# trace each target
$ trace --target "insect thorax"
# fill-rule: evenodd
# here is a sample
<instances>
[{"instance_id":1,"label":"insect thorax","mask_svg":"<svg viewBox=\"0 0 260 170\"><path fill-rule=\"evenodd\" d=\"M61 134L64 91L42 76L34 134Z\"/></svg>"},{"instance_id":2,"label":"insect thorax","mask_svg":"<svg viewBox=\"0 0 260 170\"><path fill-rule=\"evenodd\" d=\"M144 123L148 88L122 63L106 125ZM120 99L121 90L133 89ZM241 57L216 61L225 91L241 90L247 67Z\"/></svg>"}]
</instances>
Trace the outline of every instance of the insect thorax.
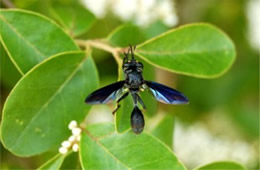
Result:
<instances>
[{"instance_id":1,"label":"insect thorax","mask_svg":"<svg viewBox=\"0 0 260 170\"><path fill-rule=\"evenodd\" d=\"M126 78L126 83L129 89L139 89L143 83L143 79L142 74L141 72L138 72L134 70L129 73L125 74Z\"/></svg>"}]
</instances>

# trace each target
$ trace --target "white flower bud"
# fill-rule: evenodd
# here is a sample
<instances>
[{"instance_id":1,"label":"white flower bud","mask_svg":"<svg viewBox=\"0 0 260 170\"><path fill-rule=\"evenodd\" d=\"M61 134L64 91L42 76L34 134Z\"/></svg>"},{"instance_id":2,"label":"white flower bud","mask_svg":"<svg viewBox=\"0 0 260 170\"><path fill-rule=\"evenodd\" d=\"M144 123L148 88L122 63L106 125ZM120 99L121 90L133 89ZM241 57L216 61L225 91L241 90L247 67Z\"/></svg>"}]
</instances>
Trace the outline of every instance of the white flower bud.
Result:
<instances>
[{"instance_id":1,"label":"white flower bud","mask_svg":"<svg viewBox=\"0 0 260 170\"><path fill-rule=\"evenodd\" d=\"M75 136L79 136L81 132L81 129L79 128L73 128L72 130L72 134Z\"/></svg>"},{"instance_id":2,"label":"white flower bud","mask_svg":"<svg viewBox=\"0 0 260 170\"><path fill-rule=\"evenodd\" d=\"M76 140L76 137L72 135L72 136L69 137L68 141L73 142Z\"/></svg>"},{"instance_id":3,"label":"white flower bud","mask_svg":"<svg viewBox=\"0 0 260 170\"><path fill-rule=\"evenodd\" d=\"M68 128L71 130L72 130L72 129L77 127L77 122L74 120L72 120L69 124Z\"/></svg>"},{"instance_id":4,"label":"white flower bud","mask_svg":"<svg viewBox=\"0 0 260 170\"><path fill-rule=\"evenodd\" d=\"M75 153L76 152L79 150L79 145L78 144L74 144L72 147L72 149Z\"/></svg>"},{"instance_id":5,"label":"white flower bud","mask_svg":"<svg viewBox=\"0 0 260 170\"><path fill-rule=\"evenodd\" d=\"M75 140L80 141L81 137L80 135L75 138L77 139Z\"/></svg>"},{"instance_id":6,"label":"white flower bud","mask_svg":"<svg viewBox=\"0 0 260 170\"><path fill-rule=\"evenodd\" d=\"M64 147L60 147L59 150L60 153L62 154L66 154L68 151L68 149Z\"/></svg>"},{"instance_id":7,"label":"white flower bud","mask_svg":"<svg viewBox=\"0 0 260 170\"><path fill-rule=\"evenodd\" d=\"M163 18L163 21L166 25L171 27L172 26L176 25L178 21L178 19L176 15L172 14L170 15L168 15Z\"/></svg>"},{"instance_id":8,"label":"white flower bud","mask_svg":"<svg viewBox=\"0 0 260 170\"><path fill-rule=\"evenodd\" d=\"M62 143L62 147L69 148L71 146L71 142L69 141L63 141Z\"/></svg>"}]
</instances>

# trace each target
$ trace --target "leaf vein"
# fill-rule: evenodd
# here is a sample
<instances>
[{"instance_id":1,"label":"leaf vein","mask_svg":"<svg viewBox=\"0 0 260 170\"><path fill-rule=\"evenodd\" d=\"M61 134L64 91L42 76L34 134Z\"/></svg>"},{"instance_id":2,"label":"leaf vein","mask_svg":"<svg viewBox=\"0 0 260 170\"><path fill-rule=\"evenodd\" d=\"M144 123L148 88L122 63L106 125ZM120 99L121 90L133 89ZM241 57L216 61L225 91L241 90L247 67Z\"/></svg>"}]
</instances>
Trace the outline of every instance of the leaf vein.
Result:
<instances>
[{"instance_id":1,"label":"leaf vein","mask_svg":"<svg viewBox=\"0 0 260 170\"><path fill-rule=\"evenodd\" d=\"M219 52L228 50L230 49L224 48L220 48L222 49L217 49L205 51L181 51L175 52L167 51L163 50L165 51L151 51L139 50L138 48L137 53L138 53L154 55L161 55L159 56L166 55L180 55L187 54L185 55L190 54L201 54L199 55L206 53Z\"/></svg>"},{"instance_id":2,"label":"leaf vein","mask_svg":"<svg viewBox=\"0 0 260 170\"><path fill-rule=\"evenodd\" d=\"M17 147L16 146L25 134L25 133L30 126L29 126L40 114L44 108L47 108L48 110L48 105L62 90L68 83L73 77L77 72L83 64L86 58L82 58L84 59L78 64L73 71L68 77L61 85L57 90L46 102L39 110L39 111L35 113L35 114L28 123L27 126L25 126L24 130L21 132L16 141L12 147L13 148Z\"/></svg>"},{"instance_id":3,"label":"leaf vein","mask_svg":"<svg viewBox=\"0 0 260 170\"><path fill-rule=\"evenodd\" d=\"M0 15L0 17L9 27L11 29L16 33L19 38L20 36L20 40L21 39L27 44L37 53L41 56L42 59L45 59L46 58L44 54L38 49L34 46L33 46L32 42L29 41L18 32L5 18L3 15Z\"/></svg>"},{"instance_id":4,"label":"leaf vein","mask_svg":"<svg viewBox=\"0 0 260 170\"><path fill-rule=\"evenodd\" d=\"M100 141L95 139L90 135L87 133L88 136L97 144L107 153L109 154L107 155L110 155L116 162L121 164L128 169L130 169L127 165L116 157L115 156L114 154L110 152L111 151L107 149Z\"/></svg>"},{"instance_id":5,"label":"leaf vein","mask_svg":"<svg viewBox=\"0 0 260 170\"><path fill-rule=\"evenodd\" d=\"M163 157L159 159L157 159L152 161L139 164L131 168L133 168L134 169L141 166L152 164L159 161L167 159L167 157Z\"/></svg>"}]
</instances>

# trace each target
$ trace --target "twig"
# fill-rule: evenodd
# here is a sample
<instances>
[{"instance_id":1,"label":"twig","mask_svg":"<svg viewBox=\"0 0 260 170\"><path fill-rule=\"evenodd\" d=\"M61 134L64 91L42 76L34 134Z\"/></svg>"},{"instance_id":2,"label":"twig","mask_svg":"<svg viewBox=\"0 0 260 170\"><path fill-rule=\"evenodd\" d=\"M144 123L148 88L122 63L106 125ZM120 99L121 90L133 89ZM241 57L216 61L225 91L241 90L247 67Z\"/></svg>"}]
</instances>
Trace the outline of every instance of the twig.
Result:
<instances>
[{"instance_id":1,"label":"twig","mask_svg":"<svg viewBox=\"0 0 260 170\"><path fill-rule=\"evenodd\" d=\"M2 0L3 3L5 7L10 8L15 8L15 5L9 0Z\"/></svg>"},{"instance_id":2,"label":"twig","mask_svg":"<svg viewBox=\"0 0 260 170\"><path fill-rule=\"evenodd\" d=\"M76 43L80 46L84 46L89 45L95 48L101 49L108 52L112 53L117 52L124 52L125 49L121 48L117 48L113 47L108 44L103 40L99 39L95 40L76 40Z\"/></svg>"},{"instance_id":3,"label":"twig","mask_svg":"<svg viewBox=\"0 0 260 170\"><path fill-rule=\"evenodd\" d=\"M119 48L113 47L108 44L102 40L76 40L76 43L80 46L84 47L88 46L93 47L99 49L101 49L108 52L112 54L116 61L119 67L118 66L119 70L118 71L119 77L121 77L121 70L122 64L122 60L120 56L120 53L122 53L126 51L128 49L123 48Z\"/></svg>"}]
</instances>

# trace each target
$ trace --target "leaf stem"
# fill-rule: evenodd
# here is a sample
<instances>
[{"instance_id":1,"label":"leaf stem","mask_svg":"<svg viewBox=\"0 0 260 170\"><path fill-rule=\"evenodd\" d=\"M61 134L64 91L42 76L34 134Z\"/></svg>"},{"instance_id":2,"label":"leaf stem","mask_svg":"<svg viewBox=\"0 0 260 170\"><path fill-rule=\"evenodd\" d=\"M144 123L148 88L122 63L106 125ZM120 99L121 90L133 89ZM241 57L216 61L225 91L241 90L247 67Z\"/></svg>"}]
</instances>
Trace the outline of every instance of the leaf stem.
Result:
<instances>
[{"instance_id":1,"label":"leaf stem","mask_svg":"<svg viewBox=\"0 0 260 170\"><path fill-rule=\"evenodd\" d=\"M103 50L108 52L112 54L116 61L118 65L118 76L121 77L121 75L122 69L121 71L122 65L122 60L120 56L120 53L122 53L128 49L116 47L114 47L105 42L106 41L101 39L91 40L81 40L80 39L76 40L76 42L79 46L86 47L88 46Z\"/></svg>"},{"instance_id":2,"label":"leaf stem","mask_svg":"<svg viewBox=\"0 0 260 170\"><path fill-rule=\"evenodd\" d=\"M2 0L2 1L5 6L5 7L10 8L15 8L15 5L9 0Z\"/></svg>"},{"instance_id":3,"label":"leaf stem","mask_svg":"<svg viewBox=\"0 0 260 170\"><path fill-rule=\"evenodd\" d=\"M75 41L79 44L77 45L83 46L81 45L86 45L86 44L91 46L95 48L101 49L108 52L113 53L116 49L104 42L104 40L100 40L99 39L95 40L77 40Z\"/></svg>"}]
</instances>

